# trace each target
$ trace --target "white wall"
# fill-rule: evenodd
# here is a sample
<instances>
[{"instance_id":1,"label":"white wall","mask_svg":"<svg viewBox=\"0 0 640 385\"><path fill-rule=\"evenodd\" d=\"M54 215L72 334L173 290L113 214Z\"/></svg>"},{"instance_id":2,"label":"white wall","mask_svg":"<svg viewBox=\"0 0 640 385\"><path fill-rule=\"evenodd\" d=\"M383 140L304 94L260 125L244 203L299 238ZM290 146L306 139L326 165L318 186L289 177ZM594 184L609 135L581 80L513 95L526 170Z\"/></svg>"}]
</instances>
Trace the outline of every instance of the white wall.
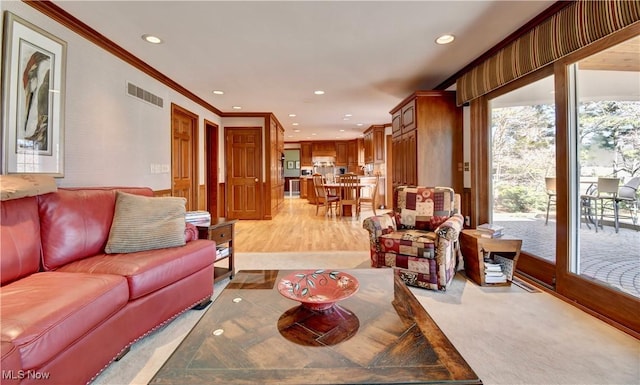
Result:
<instances>
[{"instance_id":1,"label":"white wall","mask_svg":"<svg viewBox=\"0 0 640 385\"><path fill-rule=\"evenodd\" d=\"M34 24L67 42L65 113L64 120L64 136L65 150L64 177L56 180L60 187L79 186L146 186L156 190L171 188L171 172L151 173L151 164L171 165L171 103L175 103L199 116L199 183L204 184L204 118L219 125L222 140L223 128L220 117L98 47L22 2L12 1L1 1L2 12L7 10ZM164 106L160 108L129 96L126 92L127 81L163 98ZM218 163L223 164L223 154L220 150Z\"/></svg>"}]
</instances>

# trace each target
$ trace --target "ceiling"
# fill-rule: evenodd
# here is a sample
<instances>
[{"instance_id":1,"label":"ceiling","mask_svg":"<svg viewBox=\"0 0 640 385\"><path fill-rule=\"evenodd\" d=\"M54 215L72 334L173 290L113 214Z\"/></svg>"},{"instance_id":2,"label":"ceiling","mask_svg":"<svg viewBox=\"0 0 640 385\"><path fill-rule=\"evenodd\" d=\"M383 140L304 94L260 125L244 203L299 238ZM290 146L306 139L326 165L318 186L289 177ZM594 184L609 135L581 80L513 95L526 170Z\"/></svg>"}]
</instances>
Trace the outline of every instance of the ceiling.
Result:
<instances>
[{"instance_id":1,"label":"ceiling","mask_svg":"<svg viewBox=\"0 0 640 385\"><path fill-rule=\"evenodd\" d=\"M390 110L414 91L433 89L546 9L556 1L316 1L231 1L56 1L55 4L168 77L223 112L273 112L284 127L286 141L352 139L361 135L370 125L390 123ZM450 45L437 45L434 39L443 34L453 34L457 38ZM145 33L161 37L163 43L153 46L141 38ZM224 90L224 95L213 95L214 90ZM314 90L325 90L325 95L315 95Z\"/></svg>"}]
</instances>

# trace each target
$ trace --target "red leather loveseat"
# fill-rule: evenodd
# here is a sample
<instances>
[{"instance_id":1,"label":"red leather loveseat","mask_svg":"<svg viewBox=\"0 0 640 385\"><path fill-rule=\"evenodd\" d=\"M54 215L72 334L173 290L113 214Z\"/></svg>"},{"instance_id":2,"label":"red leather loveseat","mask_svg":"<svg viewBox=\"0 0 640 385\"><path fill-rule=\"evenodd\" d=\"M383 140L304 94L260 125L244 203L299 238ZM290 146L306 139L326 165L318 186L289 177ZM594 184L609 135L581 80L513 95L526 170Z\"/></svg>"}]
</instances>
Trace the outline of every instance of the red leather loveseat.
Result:
<instances>
[{"instance_id":1,"label":"red leather loveseat","mask_svg":"<svg viewBox=\"0 0 640 385\"><path fill-rule=\"evenodd\" d=\"M183 231L186 243L182 246L127 253L105 253L114 214L117 189L134 195L152 196L152 190L145 188L89 188L85 189L62 189L48 194L2 201L0 223L0 265L1 269L0 316L2 384L84 384L89 382L132 344L185 311L210 299L213 291L213 266L215 255L215 242L197 239L195 228L187 226Z\"/></svg>"}]
</instances>

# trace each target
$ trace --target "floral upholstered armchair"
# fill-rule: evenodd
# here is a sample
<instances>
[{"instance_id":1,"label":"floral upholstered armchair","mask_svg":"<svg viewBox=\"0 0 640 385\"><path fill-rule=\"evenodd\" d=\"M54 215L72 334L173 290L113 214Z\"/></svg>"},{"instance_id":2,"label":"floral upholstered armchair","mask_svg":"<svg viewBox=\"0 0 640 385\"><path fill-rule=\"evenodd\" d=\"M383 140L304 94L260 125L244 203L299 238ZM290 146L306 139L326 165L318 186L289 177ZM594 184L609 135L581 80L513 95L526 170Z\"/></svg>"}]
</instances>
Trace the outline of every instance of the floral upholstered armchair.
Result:
<instances>
[{"instance_id":1,"label":"floral upholstered armchair","mask_svg":"<svg viewBox=\"0 0 640 385\"><path fill-rule=\"evenodd\" d=\"M370 217L364 220L363 226L370 234L371 267L393 267L406 284L434 290L445 290L453 278L457 270L463 267L458 245L458 236L463 227L464 217L459 213L460 195L454 193L453 189L444 187L400 186L394 190L394 210L388 213Z\"/></svg>"}]
</instances>

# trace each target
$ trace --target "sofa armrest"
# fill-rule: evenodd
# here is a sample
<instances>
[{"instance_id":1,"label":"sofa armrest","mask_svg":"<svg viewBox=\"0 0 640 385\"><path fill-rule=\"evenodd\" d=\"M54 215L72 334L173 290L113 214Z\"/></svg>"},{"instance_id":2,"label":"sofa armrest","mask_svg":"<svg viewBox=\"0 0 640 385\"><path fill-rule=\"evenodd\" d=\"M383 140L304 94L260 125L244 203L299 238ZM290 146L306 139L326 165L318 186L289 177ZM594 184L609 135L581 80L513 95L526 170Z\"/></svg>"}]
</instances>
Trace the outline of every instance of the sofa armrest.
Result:
<instances>
[{"instance_id":1,"label":"sofa armrest","mask_svg":"<svg viewBox=\"0 0 640 385\"><path fill-rule=\"evenodd\" d=\"M435 231L438 236L448 240L454 241L457 240L460 232L463 228L464 224L464 217L460 214L457 213L452 215L449 219L440 225Z\"/></svg>"},{"instance_id":2,"label":"sofa armrest","mask_svg":"<svg viewBox=\"0 0 640 385\"><path fill-rule=\"evenodd\" d=\"M185 230L185 242L190 242L190 241L198 239L198 230L196 226L191 223L186 223Z\"/></svg>"}]
</instances>

